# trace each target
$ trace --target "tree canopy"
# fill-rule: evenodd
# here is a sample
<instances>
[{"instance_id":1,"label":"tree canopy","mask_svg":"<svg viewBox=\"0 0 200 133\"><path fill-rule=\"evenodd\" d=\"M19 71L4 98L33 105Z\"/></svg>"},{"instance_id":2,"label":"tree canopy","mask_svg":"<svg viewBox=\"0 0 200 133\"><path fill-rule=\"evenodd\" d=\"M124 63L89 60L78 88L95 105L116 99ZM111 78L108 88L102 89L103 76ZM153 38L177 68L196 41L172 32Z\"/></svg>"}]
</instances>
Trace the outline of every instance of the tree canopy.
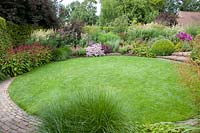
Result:
<instances>
[{"instance_id":1,"label":"tree canopy","mask_svg":"<svg viewBox=\"0 0 200 133\"><path fill-rule=\"evenodd\" d=\"M200 11L200 0L184 0L182 6L181 5L181 10L186 11Z\"/></svg>"},{"instance_id":2,"label":"tree canopy","mask_svg":"<svg viewBox=\"0 0 200 133\"><path fill-rule=\"evenodd\" d=\"M57 27L58 25L58 20L56 14L56 8L54 4L55 0L54 1L50 0L6 0L2 1L2 0L0 2L0 16L4 18L8 21L10 21L17 24L28 24L37 25L45 27Z\"/></svg>"},{"instance_id":3,"label":"tree canopy","mask_svg":"<svg viewBox=\"0 0 200 133\"><path fill-rule=\"evenodd\" d=\"M112 22L116 18L124 15L128 17L129 23L133 22L131 21L136 21L142 23L147 23L152 21L163 7L164 5L164 4L163 0L101 0L102 7L101 8L100 20L101 24L106 24Z\"/></svg>"},{"instance_id":4,"label":"tree canopy","mask_svg":"<svg viewBox=\"0 0 200 133\"><path fill-rule=\"evenodd\" d=\"M97 10L95 4L96 6L97 2L96 0L84 0L81 4L79 1L75 1L68 5L66 7L62 6L62 13L60 14L64 20L63 21L71 22L74 21L81 21L89 25L96 24L97 19L97 15L96 14Z\"/></svg>"}]
</instances>

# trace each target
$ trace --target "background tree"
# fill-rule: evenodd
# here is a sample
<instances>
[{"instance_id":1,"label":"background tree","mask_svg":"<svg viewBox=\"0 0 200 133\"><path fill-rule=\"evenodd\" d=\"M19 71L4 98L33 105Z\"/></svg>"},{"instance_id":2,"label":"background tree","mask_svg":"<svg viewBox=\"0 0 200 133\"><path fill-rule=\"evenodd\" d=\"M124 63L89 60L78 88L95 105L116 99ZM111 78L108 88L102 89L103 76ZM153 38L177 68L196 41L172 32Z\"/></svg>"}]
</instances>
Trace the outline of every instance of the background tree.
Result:
<instances>
[{"instance_id":1,"label":"background tree","mask_svg":"<svg viewBox=\"0 0 200 133\"><path fill-rule=\"evenodd\" d=\"M181 5L181 10L184 11L200 11L200 0L184 0L183 3L182 7Z\"/></svg>"},{"instance_id":2,"label":"background tree","mask_svg":"<svg viewBox=\"0 0 200 133\"><path fill-rule=\"evenodd\" d=\"M120 13L118 9L117 9L119 6L120 2L117 0L103 0L99 1L101 2L101 7L100 20L100 24L103 25L107 25L111 23L113 21L118 17Z\"/></svg>"},{"instance_id":3,"label":"background tree","mask_svg":"<svg viewBox=\"0 0 200 133\"><path fill-rule=\"evenodd\" d=\"M66 6L65 13L67 19L66 20L70 22L75 21L80 21L84 22L84 23L89 25L96 24L97 18L96 14L97 10L95 4L96 6L97 2L96 0L85 0L81 3L78 1L72 2L70 5Z\"/></svg>"},{"instance_id":4,"label":"background tree","mask_svg":"<svg viewBox=\"0 0 200 133\"><path fill-rule=\"evenodd\" d=\"M79 8L81 3L78 1L74 1L76 2L73 2L65 7L65 10L66 20L69 21L71 20L72 13L77 9Z\"/></svg>"},{"instance_id":5,"label":"background tree","mask_svg":"<svg viewBox=\"0 0 200 133\"><path fill-rule=\"evenodd\" d=\"M122 3L120 5L120 9L124 15L125 14L128 17L130 22L132 22L134 20L140 23L147 23L152 21L153 19L154 21L155 16L158 15L158 10L155 8L154 7L150 2L151 1L145 0L122 0Z\"/></svg>"},{"instance_id":6,"label":"background tree","mask_svg":"<svg viewBox=\"0 0 200 133\"><path fill-rule=\"evenodd\" d=\"M164 6L163 10L160 10L160 14L159 15L156 19L157 22L163 24L167 26L173 26L179 23L177 22L178 14L179 10L180 12L180 8L182 4L182 0L165 0L164 2Z\"/></svg>"},{"instance_id":7,"label":"background tree","mask_svg":"<svg viewBox=\"0 0 200 133\"><path fill-rule=\"evenodd\" d=\"M164 10L165 8L164 12L176 14L178 13L179 10L180 12L180 8L182 4L182 0L165 0L165 5Z\"/></svg>"},{"instance_id":8,"label":"background tree","mask_svg":"<svg viewBox=\"0 0 200 133\"><path fill-rule=\"evenodd\" d=\"M101 12L100 19L101 23L105 24L108 23L112 22L116 18L124 15L128 17L129 23L132 23L132 21L136 21L140 23L146 23L151 22L158 14L160 9L160 4L164 2L161 0L101 0L102 7Z\"/></svg>"},{"instance_id":9,"label":"background tree","mask_svg":"<svg viewBox=\"0 0 200 133\"><path fill-rule=\"evenodd\" d=\"M165 5L165 1L167 0L149 0L150 5L152 5L155 9L159 10L159 12L163 11Z\"/></svg>"}]
</instances>

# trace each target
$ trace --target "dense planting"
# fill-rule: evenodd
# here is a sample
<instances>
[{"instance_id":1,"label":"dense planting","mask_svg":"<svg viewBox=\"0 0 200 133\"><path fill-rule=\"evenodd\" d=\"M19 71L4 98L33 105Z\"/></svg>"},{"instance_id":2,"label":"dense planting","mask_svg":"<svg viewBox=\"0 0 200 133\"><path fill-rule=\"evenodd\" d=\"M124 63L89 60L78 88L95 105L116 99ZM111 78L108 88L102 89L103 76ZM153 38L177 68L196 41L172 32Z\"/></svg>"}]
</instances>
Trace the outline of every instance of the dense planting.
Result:
<instances>
[{"instance_id":1,"label":"dense planting","mask_svg":"<svg viewBox=\"0 0 200 133\"><path fill-rule=\"evenodd\" d=\"M34 44L30 46L28 45L22 45L18 47L14 48L10 48L6 53L7 54L2 55L2 59L0 61L0 66L3 73L10 76L15 76L28 72L34 68L50 62L52 57L51 56L51 51L48 47L44 47L39 44Z\"/></svg>"}]
</instances>

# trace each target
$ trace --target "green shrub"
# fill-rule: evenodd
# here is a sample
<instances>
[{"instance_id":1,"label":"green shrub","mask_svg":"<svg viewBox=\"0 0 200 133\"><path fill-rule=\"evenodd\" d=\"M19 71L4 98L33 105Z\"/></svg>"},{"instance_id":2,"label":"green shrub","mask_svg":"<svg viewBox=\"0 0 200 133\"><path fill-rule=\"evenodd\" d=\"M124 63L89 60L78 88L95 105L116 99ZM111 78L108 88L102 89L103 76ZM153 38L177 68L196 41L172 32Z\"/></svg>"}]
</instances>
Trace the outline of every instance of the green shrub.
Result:
<instances>
[{"instance_id":1,"label":"green shrub","mask_svg":"<svg viewBox=\"0 0 200 133\"><path fill-rule=\"evenodd\" d=\"M177 40L176 36L175 36L178 32L179 29L177 28L170 28L165 26L153 24L149 24L145 25L131 26L130 26L127 33L128 34L127 39L127 40L132 41L136 40L137 39L141 39L145 41L150 41L155 38L158 38L163 37L167 39L169 39L174 42L178 41Z\"/></svg>"},{"instance_id":2,"label":"green shrub","mask_svg":"<svg viewBox=\"0 0 200 133\"><path fill-rule=\"evenodd\" d=\"M111 24L114 28L113 27L113 31L117 33L122 32L128 31L127 30L127 29L129 25L129 20L127 16L126 15L122 15L122 16L115 18L115 19Z\"/></svg>"},{"instance_id":3,"label":"green shrub","mask_svg":"<svg viewBox=\"0 0 200 133\"><path fill-rule=\"evenodd\" d=\"M48 39L40 39L39 43L40 42L43 46L50 46L52 48L58 48L66 46L67 42L66 44L65 39L64 37L63 39L59 33L55 33L50 35L49 35Z\"/></svg>"},{"instance_id":4,"label":"green shrub","mask_svg":"<svg viewBox=\"0 0 200 133\"><path fill-rule=\"evenodd\" d=\"M95 26L91 26L89 27L85 27L85 32L87 33L90 40L96 42L96 43L100 43L105 44L106 42L111 41L120 40L120 37L116 34L115 34L112 32L106 32L101 30L100 27Z\"/></svg>"},{"instance_id":5,"label":"green shrub","mask_svg":"<svg viewBox=\"0 0 200 133\"><path fill-rule=\"evenodd\" d=\"M71 47L66 46L65 47L61 47L54 50L52 54L53 56L53 60L56 61L60 61L65 60L69 58L70 58L70 57L72 53L71 49L69 48Z\"/></svg>"},{"instance_id":6,"label":"green shrub","mask_svg":"<svg viewBox=\"0 0 200 133\"><path fill-rule=\"evenodd\" d=\"M124 45L126 46L119 47L118 52L122 54L132 54L132 50L133 50L132 46L128 45Z\"/></svg>"},{"instance_id":7,"label":"green shrub","mask_svg":"<svg viewBox=\"0 0 200 133\"><path fill-rule=\"evenodd\" d=\"M23 73L31 71L34 68L50 62L52 57L51 55L51 51L48 47L44 47L39 44L35 44L37 43L30 45L22 45L15 48L12 48L6 51L7 52L3 55L1 60L0 61L0 67L5 75L8 75L12 77L23 74Z\"/></svg>"},{"instance_id":8,"label":"green shrub","mask_svg":"<svg viewBox=\"0 0 200 133\"><path fill-rule=\"evenodd\" d=\"M193 36L194 37L199 34L200 34L200 26L198 25L194 25L186 27L185 32Z\"/></svg>"},{"instance_id":9,"label":"green shrub","mask_svg":"<svg viewBox=\"0 0 200 133\"><path fill-rule=\"evenodd\" d=\"M113 32L104 33L100 31L98 31L98 32L90 34L89 35L90 40L94 41L94 42L103 44L108 45L112 47L112 51L114 52L117 51L117 50L119 46L120 38L117 34L111 33Z\"/></svg>"},{"instance_id":10,"label":"green shrub","mask_svg":"<svg viewBox=\"0 0 200 133\"><path fill-rule=\"evenodd\" d=\"M152 53L151 49L146 46L140 46L142 47L137 47L133 49L133 54L140 57L154 57L156 56Z\"/></svg>"},{"instance_id":11,"label":"green shrub","mask_svg":"<svg viewBox=\"0 0 200 133\"><path fill-rule=\"evenodd\" d=\"M8 33L10 34L12 41L13 45L16 46L21 45L19 44L24 44L28 38L29 39L31 36L31 34L33 30L31 25L18 25L10 22L6 24L8 24Z\"/></svg>"},{"instance_id":12,"label":"green shrub","mask_svg":"<svg viewBox=\"0 0 200 133\"><path fill-rule=\"evenodd\" d=\"M180 52L187 52L192 50L193 48L190 42L186 41L182 41L178 42L175 46L175 51Z\"/></svg>"},{"instance_id":13,"label":"green shrub","mask_svg":"<svg viewBox=\"0 0 200 133\"><path fill-rule=\"evenodd\" d=\"M0 17L0 55L4 53L2 52L6 51L4 50L11 46L11 38L9 34L8 35L7 23L6 25L6 20Z\"/></svg>"},{"instance_id":14,"label":"green shrub","mask_svg":"<svg viewBox=\"0 0 200 133\"><path fill-rule=\"evenodd\" d=\"M103 26L99 28L101 29L101 30L107 33L108 32L112 32L113 31L115 27L109 26Z\"/></svg>"},{"instance_id":15,"label":"green shrub","mask_svg":"<svg viewBox=\"0 0 200 133\"><path fill-rule=\"evenodd\" d=\"M154 43L153 44L151 48L153 53L158 56L162 56L171 55L175 50L174 44L169 40L165 39L161 39L163 40L159 40Z\"/></svg>"},{"instance_id":16,"label":"green shrub","mask_svg":"<svg viewBox=\"0 0 200 133\"><path fill-rule=\"evenodd\" d=\"M39 30L35 30L31 35L30 40L29 38L26 42L26 44L31 44L35 42L39 42L44 46L50 46L52 48L57 48L65 46L67 43L65 41L65 37L62 37L60 33L58 32L53 31L52 29L50 30L41 29Z\"/></svg>"},{"instance_id":17,"label":"green shrub","mask_svg":"<svg viewBox=\"0 0 200 133\"><path fill-rule=\"evenodd\" d=\"M119 36L111 32L107 32L109 33L99 33L97 40L97 42L101 43L105 43L109 41L118 40L120 39Z\"/></svg>"},{"instance_id":18,"label":"green shrub","mask_svg":"<svg viewBox=\"0 0 200 133\"><path fill-rule=\"evenodd\" d=\"M85 56L86 54L86 52L85 48L79 47L73 48L75 47L71 47L72 51L72 55L75 56Z\"/></svg>"},{"instance_id":19,"label":"green shrub","mask_svg":"<svg viewBox=\"0 0 200 133\"><path fill-rule=\"evenodd\" d=\"M97 32L101 31L101 27L97 26L87 26L83 27L83 29L84 33L93 34L97 33Z\"/></svg>"},{"instance_id":20,"label":"green shrub","mask_svg":"<svg viewBox=\"0 0 200 133\"><path fill-rule=\"evenodd\" d=\"M136 129L133 124L129 121L130 119L127 114L125 110L126 106L121 105L119 101L116 98L116 96L100 91L85 90L74 94L70 94L70 98L66 99L64 103L56 103L48 106L41 109L41 117L44 122L41 128L41 132L58 133L64 133L68 132L73 133L109 133L124 132L122 133L129 132L134 132Z\"/></svg>"},{"instance_id":21,"label":"green shrub","mask_svg":"<svg viewBox=\"0 0 200 133\"><path fill-rule=\"evenodd\" d=\"M6 20L4 18L0 17L0 29L2 30L6 30L7 29Z\"/></svg>"},{"instance_id":22,"label":"green shrub","mask_svg":"<svg viewBox=\"0 0 200 133\"><path fill-rule=\"evenodd\" d=\"M87 43L87 40L85 38L81 38L79 41L79 42L78 46L82 47L86 47Z\"/></svg>"},{"instance_id":23,"label":"green shrub","mask_svg":"<svg viewBox=\"0 0 200 133\"><path fill-rule=\"evenodd\" d=\"M200 46L195 48L194 48L191 53L190 56L193 61L200 66Z\"/></svg>"},{"instance_id":24,"label":"green shrub","mask_svg":"<svg viewBox=\"0 0 200 133\"><path fill-rule=\"evenodd\" d=\"M77 49L74 54L76 56L85 56L86 55L86 51L85 48L80 47L80 48Z\"/></svg>"},{"instance_id":25,"label":"green shrub","mask_svg":"<svg viewBox=\"0 0 200 133\"><path fill-rule=\"evenodd\" d=\"M195 36L194 41L195 45L199 45L200 47L200 34L199 34Z\"/></svg>"},{"instance_id":26,"label":"green shrub","mask_svg":"<svg viewBox=\"0 0 200 133\"><path fill-rule=\"evenodd\" d=\"M6 76L3 72L2 73L0 69L0 82L8 78L8 76Z\"/></svg>"},{"instance_id":27,"label":"green shrub","mask_svg":"<svg viewBox=\"0 0 200 133\"><path fill-rule=\"evenodd\" d=\"M119 46L120 40L109 40L111 41L106 41L108 42L104 43L112 48L112 52L116 52L118 50Z\"/></svg>"}]
</instances>

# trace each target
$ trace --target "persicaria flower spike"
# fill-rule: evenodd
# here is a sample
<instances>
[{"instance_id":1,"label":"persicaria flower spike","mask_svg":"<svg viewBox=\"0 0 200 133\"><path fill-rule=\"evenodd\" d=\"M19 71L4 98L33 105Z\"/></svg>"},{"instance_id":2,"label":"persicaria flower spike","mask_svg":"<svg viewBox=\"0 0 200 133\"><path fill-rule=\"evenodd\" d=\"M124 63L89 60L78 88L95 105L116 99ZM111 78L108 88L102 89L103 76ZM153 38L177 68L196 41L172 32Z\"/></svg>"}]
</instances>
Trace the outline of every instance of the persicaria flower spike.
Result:
<instances>
[{"instance_id":1,"label":"persicaria flower spike","mask_svg":"<svg viewBox=\"0 0 200 133\"><path fill-rule=\"evenodd\" d=\"M192 36L184 32L178 32L180 33L176 34L176 37L181 40L184 41L191 41L193 39Z\"/></svg>"}]
</instances>

